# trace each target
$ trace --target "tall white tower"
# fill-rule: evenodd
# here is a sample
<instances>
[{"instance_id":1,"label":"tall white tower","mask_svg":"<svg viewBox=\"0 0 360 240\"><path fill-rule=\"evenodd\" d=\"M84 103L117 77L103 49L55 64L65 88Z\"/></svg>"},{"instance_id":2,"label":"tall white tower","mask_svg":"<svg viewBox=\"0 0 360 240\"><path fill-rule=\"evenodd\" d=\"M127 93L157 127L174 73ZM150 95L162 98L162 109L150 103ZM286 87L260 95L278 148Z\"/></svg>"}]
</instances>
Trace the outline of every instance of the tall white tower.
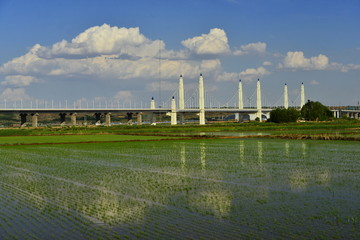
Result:
<instances>
[{"instance_id":1,"label":"tall white tower","mask_svg":"<svg viewBox=\"0 0 360 240\"><path fill-rule=\"evenodd\" d=\"M180 75L179 82L179 109L183 109L185 108L184 95L184 88L183 79L182 75Z\"/></svg>"},{"instance_id":2,"label":"tall white tower","mask_svg":"<svg viewBox=\"0 0 360 240\"><path fill-rule=\"evenodd\" d=\"M257 118L258 116L260 123L262 120L262 113L261 109L262 111L261 95L261 88L260 81L258 78L257 85Z\"/></svg>"},{"instance_id":3,"label":"tall white tower","mask_svg":"<svg viewBox=\"0 0 360 240\"><path fill-rule=\"evenodd\" d=\"M302 108L305 104L305 94L304 85L302 82L301 89L301 101L300 108Z\"/></svg>"},{"instance_id":4,"label":"tall white tower","mask_svg":"<svg viewBox=\"0 0 360 240\"><path fill-rule=\"evenodd\" d=\"M241 80L239 80L238 91L238 107L239 109L243 109L243 93L242 84Z\"/></svg>"},{"instance_id":5,"label":"tall white tower","mask_svg":"<svg viewBox=\"0 0 360 240\"><path fill-rule=\"evenodd\" d=\"M152 98L150 104L150 109L155 109L155 101L153 97Z\"/></svg>"},{"instance_id":6,"label":"tall white tower","mask_svg":"<svg viewBox=\"0 0 360 240\"><path fill-rule=\"evenodd\" d=\"M177 117L176 108L176 104L174 96L173 95L171 102L171 125L176 125L177 123Z\"/></svg>"},{"instance_id":7,"label":"tall white tower","mask_svg":"<svg viewBox=\"0 0 360 240\"><path fill-rule=\"evenodd\" d=\"M286 83L285 82L284 89L284 108L287 109L288 109L288 88Z\"/></svg>"},{"instance_id":8,"label":"tall white tower","mask_svg":"<svg viewBox=\"0 0 360 240\"><path fill-rule=\"evenodd\" d=\"M205 104L204 87L203 78L202 74L200 74L199 81L199 123L200 125L204 125L205 123Z\"/></svg>"}]
</instances>

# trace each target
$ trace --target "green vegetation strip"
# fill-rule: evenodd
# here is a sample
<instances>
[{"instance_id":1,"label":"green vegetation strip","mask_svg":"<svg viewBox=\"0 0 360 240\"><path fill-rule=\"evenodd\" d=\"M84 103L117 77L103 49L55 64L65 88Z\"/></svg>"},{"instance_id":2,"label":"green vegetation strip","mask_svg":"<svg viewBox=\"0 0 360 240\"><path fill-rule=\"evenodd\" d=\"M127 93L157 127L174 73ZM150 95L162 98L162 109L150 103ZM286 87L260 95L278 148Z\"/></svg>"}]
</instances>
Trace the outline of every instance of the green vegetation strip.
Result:
<instances>
[{"instance_id":1,"label":"green vegetation strip","mask_svg":"<svg viewBox=\"0 0 360 240\"><path fill-rule=\"evenodd\" d=\"M226 131L230 132L257 131L280 131L284 134L288 132L301 134L304 131L316 131L321 133L327 131L351 130L359 133L360 129L360 121L356 120L335 120L337 121L325 122L310 122L288 123L270 123L266 122L262 123L255 122L245 123L229 123L217 124L195 125L181 125L171 126L166 124L153 126L149 125L120 125L108 127L101 126L97 127L89 126L63 127L27 128L22 129L16 128L0 129L0 136L13 136L36 135L52 135L75 134L121 134L126 133L131 134L135 133L139 134L148 133L146 134L167 133L182 133L205 132L222 132Z\"/></svg>"},{"instance_id":2,"label":"green vegetation strip","mask_svg":"<svg viewBox=\"0 0 360 240\"><path fill-rule=\"evenodd\" d=\"M269 139L197 139L188 141L150 141L92 144L27 145L2 147L0 158L0 206L7 206L0 208L0 239L281 239L360 239L359 223L360 185L360 149L357 142L343 141L315 141Z\"/></svg>"},{"instance_id":3,"label":"green vegetation strip","mask_svg":"<svg viewBox=\"0 0 360 240\"><path fill-rule=\"evenodd\" d=\"M78 143L85 142L83 143L90 142L108 142L131 141L139 141L156 140L175 139L179 137L157 136L150 136L128 135L64 135L58 136L14 136L0 137L0 145L13 145L36 144L45 144L49 143L53 144L60 143Z\"/></svg>"}]
</instances>

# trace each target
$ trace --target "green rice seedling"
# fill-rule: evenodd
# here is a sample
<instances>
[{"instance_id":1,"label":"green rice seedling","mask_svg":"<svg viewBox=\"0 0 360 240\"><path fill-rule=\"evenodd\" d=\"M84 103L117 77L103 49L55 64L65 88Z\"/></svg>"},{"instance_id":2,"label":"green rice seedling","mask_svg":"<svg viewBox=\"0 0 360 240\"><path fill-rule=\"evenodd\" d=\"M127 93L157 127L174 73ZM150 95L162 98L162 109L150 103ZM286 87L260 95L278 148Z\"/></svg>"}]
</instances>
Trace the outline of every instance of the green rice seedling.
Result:
<instances>
[{"instance_id":1,"label":"green rice seedling","mask_svg":"<svg viewBox=\"0 0 360 240\"><path fill-rule=\"evenodd\" d=\"M166 224L168 231L179 238L187 238L186 232L193 232L197 238L202 237L238 236L259 238L270 231L276 236L288 237L287 232L293 232L292 238L301 237L300 225L306 231L309 238L328 237L334 234L343 238L352 237L349 232L356 236L358 232L354 231L354 221L347 220L355 217L356 207L354 203L360 198L357 190L359 176L358 157L359 151L354 142L333 142L262 139L260 145L257 139L205 139L185 141L129 142L46 146L7 146L5 150L6 158L1 159L0 164L1 169L6 169L6 174L1 170L1 182L11 185L17 188L0 188L0 196L19 191L10 201L19 204L14 206L13 212L23 211L21 206L32 206L33 211L37 212L32 219L33 223L49 224L58 214L65 221L57 223L60 229L67 228L70 223L74 227L72 232L63 237L79 236L80 232L87 232L101 238L111 233L110 228L127 229L129 237L150 235L157 232L159 236L168 236L158 228ZM331 230L334 224L341 227L338 232ZM332 208L337 210L332 213L325 210ZM37 236L40 238L45 233L39 232ZM32 197L25 201L30 192ZM317 228L312 227L315 220ZM241 232L236 226L242 226Z\"/></svg>"}]
</instances>

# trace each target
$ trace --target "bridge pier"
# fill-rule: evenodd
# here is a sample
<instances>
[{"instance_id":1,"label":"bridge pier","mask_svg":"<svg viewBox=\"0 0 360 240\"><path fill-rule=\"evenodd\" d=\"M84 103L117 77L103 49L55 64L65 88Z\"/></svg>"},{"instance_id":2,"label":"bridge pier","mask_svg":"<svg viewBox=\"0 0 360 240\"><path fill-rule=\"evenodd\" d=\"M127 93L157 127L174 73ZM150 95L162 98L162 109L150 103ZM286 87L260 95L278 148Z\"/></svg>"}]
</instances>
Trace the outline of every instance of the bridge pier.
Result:
<instances>
[{"instance_id":1,"label":"bridge pier","mask_svg":"<svg viewBox=\"0 0 360 240\"><path fill-rule=\"evenodd\" d=\"M21 113L19 114L20 118L20 127L25 127L26 125L27 119L27 115L29 114L25 113Z\"/></svg>"},{"instance_id":2,"label":"bridge pier","mask_svg":"<svg viewBox=\"0 0 360 240\"><path fill-rule=\"evenodd\" d=\"M185 124L185 117L184 113L180 113L180 121L179 119L180 124Z\"/></svg>"},{"instance_id":3,"label":"bridge pier","mask_svg":"<svg viewBox=\"0 0 360 240\"><path fill-rule=\"evenodd\" d=\"M67 123L65 121L66 115L66 113L59 113L60 119L60 125L63 126Z\"/></svg>"},{"instance_id":4,"label":"bridge pier","mask_svg":"<svg viewBox=\"0 0 360 240\"><path fill-rule=\"evenodd\" d=\"M338 112L338 118L342 118L344 114L340 109Z\"/></svg>"},{"instance_id":5,"label":"bridge pier","mask_svg":"<svg viewBox=\"0 0 360 240\"><path fill-rule=\"evenodd\" d=\"M143 113L142 112L138 112L140 113L137 113L137 125L142 125L142 117Z\"/></svg>"},{"instance_id":6,"label":"bridge pier","mask_svg":"<svg viewBox=\"0 0 360 240\"><path fill-rule=\"evenodd\" d=\"M77 113L70 113L71 119L71 124L72 126L76 126L77 124L77 120L76 116L77 118Z\"/></svg>"},{"instance_id":7,"label":"bridge pier","mask_svg":"<svg viewBox=\"0 0 360 240\"><path fill-rule=\"evenodd\" d=\"M98 113L94 113L95 119L95 125L100 125L101 123L101 113L97 112Z\"/></svg>"},{"instance_id":8,"label":"bridge pier","mask_svg":"<svg viewBox=\"0 0 360 240\"><path fill-rule=\"evenodd\" d=\"M107 112L106 114L105 112L105 125L107 126L111 126L111 112Z\"/></svg>"},{"instance_id":9,"label":"bridge pier","mask_svg":"<svg viewBox=\"0 0 360 240\"><path fill-rule=\"evenodd\" d=\"M153 125L157 124L156 123L156 114L153 112L151 112L150 117L150 123Z\"/></svg>"},{"instance_id":10,"label":"bridge pier","mask_svg":"<svg viewBox=\"0 0 360 240\"><path fill-rule=\"evenodd\" d=\"M237 112L239 113L235 113L235 121L239 122L243 122L244 120L244 118L246 114L241 112Z\"/></svg>"},{"instance_id":11,"label":"bridge pier","mask_svg":"<svg viewBox=\"0 0 360 240\"><path fill-rule=\"evenodd\" d=\"M32 118L32 127L38 127L38 118L39 114L37 113L33 113L31 114Z\"/></svg>"},{"instance_id":12,"label":"bridge pier","mask_svg":"<svg viewBox=\"0 0 360 240\"><path fill-rule=\"evenodd\" d=\"M132 112L128 112L127 114L127 118L128 122L127 123L128 125L132 125L133 124L132 121L132 117L133 113Z\"/></svg>"}]
</instances>

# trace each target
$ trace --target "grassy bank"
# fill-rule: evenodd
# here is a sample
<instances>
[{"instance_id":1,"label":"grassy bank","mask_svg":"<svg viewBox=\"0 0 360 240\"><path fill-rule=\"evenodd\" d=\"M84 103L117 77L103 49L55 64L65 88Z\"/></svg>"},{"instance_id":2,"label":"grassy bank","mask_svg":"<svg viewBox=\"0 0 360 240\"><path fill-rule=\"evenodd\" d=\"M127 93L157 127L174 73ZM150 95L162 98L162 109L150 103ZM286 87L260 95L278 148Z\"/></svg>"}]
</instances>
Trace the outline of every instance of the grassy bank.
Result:
<instances>
[{"instance_id":1,"label":"grassy bank","mask_svg":"<svg viewBox=\"0 0 360 240\"><path fill-rule=\"evenodd\" d=\"M82 143L113 142L136 141L164 140L171 139L178 139L179 137L160 136L156 136L122 135L110 135L112 134L101 135L97 134L97 135L92 134L90 135L65 135L57 136L53 135L39 136L6 136L0 137L0 146L17 145L23 145L46 144L59 144Z\"/></svg>"},{"instance_id":2,"label":"grassy bank","mask_svg":"<svg viewBox=\"0 0 360 240\"><path fill-rule=\"evenodd\" d=\"M259 123L255 122L247 123L226 123L218 124L196 125L177 125L173 126L167 125L158 125L154 126L148 125L119 125L107 127L103 126L93 127L95 126L57 127L31 128L26 128L22 129L18 128L9 128L0 130L0 136L15 136L38 135L54 135L75 134L79 135L84 134L134 133L141 134L150 133L148 134L167 133L179 133L202 132L229 132L233 131L237 132L246 131L266 131L275 134L281 133L284 134L313 134L347 132L356 132L360 134L360 121L337 120L339 121L325 122L312 122L290 123L279 124L273 123Z\"/></svg>"}]
</instances>

